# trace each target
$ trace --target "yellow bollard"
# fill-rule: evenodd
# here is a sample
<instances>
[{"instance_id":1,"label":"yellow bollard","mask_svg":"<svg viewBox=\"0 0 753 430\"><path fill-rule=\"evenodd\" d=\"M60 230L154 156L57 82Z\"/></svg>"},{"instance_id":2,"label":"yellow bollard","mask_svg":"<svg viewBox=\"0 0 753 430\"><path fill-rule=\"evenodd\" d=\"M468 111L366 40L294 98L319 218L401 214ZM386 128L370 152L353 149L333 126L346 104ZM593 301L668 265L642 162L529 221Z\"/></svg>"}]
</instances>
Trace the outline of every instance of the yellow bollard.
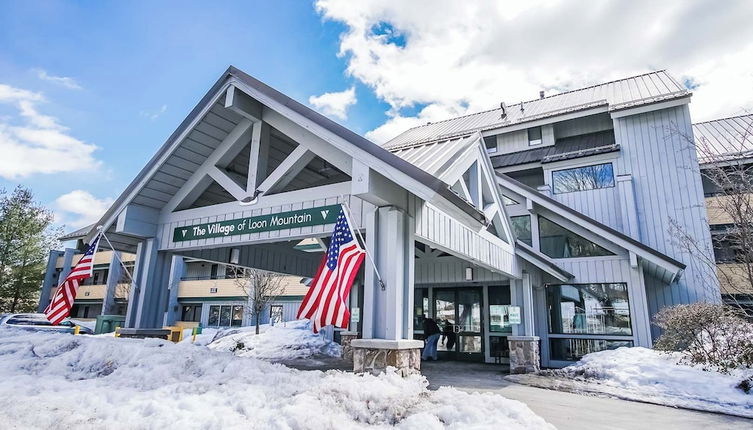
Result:
<instances>
[{"instance_id":1,"label":"yellow bollard","mask_svg":"<svg viewBox=\"0 0 753 430\"><path fill-rule=\"evenodd\" d=\"M196 338L198 329L198 327L194 327L192 330L192 343L195 343Z\"/></svg>"},{"instance_id":2,"label":"yellow bollard","mask_svg":"<svg viewBox=\"0 0 753 430\"><path fill-rule=\"evenodd\" d=\"M77 324L74 328L74 335L79 335L80 333L80 326L78 325Z\"/></svg>"}]
</instances>

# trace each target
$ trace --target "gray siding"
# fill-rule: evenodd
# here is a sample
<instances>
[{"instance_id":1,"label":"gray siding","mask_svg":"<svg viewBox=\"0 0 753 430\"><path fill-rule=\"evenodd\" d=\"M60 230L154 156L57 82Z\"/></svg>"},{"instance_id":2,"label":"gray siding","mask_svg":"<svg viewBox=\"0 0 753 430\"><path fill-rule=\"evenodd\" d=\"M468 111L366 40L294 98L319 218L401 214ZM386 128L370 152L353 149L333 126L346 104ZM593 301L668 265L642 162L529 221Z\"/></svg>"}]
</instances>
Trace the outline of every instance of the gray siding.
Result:
<instances>
[{"instance_id":1,"label":"gray siding","mask_svg":"<svg viewBox=\"0 0 753 430\"><path fill-rule=\"evenodd\" d=\"M670 288L649 288L647 292L655 310L663 306L680 303L689 303L701 300L719 300L718 285L712 269L701 262L705 259L685 253L670 228L672 220L697 241L700 248L709 256L713 255L696 152L692 141L688 141L680 135L692 136L691 121L687 105L614 119L616 142L621 145L621 157L617 160L615 174L632 174L634 183L638 225L641 241L654 248L686 264L688 268L678 282Z\"/></svg>"},{"instance_id":2,"label":"gray siding","mask_svg":"<svg viewBox=\"0 0 753 430\"><path fill-rule=\"evenodd\" d=\"M473 266L474 282L505 281L509 278L502 275L480 267L474 266L470 263L462 260L453 256L447 256L438 258L424 259L416 259L415 268L415 284L429 284L466 283L465 276L465 269Z\"/></svg>"},{"instance_id":3,"label":"gray siding","mask_svg":"<svg viewBox=\"0 0 753 430\"><path fill-rule=\"evenodd\" d=\"M621 232L624 232L621 213L621 208L617 188L613 187L585 191L557 194L551 196L558 201L588 216ZM547 181L551 183L551 171L545 171ZM594 161L593 164L598 164L606 161Z\"/></svg>"}]
</instances>

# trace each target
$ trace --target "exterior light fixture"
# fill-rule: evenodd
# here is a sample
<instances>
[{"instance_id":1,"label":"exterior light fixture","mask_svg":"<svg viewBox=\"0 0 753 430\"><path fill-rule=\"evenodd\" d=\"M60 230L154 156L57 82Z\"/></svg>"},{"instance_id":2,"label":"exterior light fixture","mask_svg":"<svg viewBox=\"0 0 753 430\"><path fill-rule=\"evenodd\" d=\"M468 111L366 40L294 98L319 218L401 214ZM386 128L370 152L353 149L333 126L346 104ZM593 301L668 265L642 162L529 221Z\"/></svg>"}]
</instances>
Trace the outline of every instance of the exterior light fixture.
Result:
<instances>
[{"instance_id":1,"label":"exterior light fixture","mask_svg":"<svg viewBox=\"0 0 753 430\"><path fill-rule=\"evenodd\" d=\"M467 267L465 270L465 280L468 281L472 281L473 279L473 268L471 267Z\"/></svg>"}]
</instances>

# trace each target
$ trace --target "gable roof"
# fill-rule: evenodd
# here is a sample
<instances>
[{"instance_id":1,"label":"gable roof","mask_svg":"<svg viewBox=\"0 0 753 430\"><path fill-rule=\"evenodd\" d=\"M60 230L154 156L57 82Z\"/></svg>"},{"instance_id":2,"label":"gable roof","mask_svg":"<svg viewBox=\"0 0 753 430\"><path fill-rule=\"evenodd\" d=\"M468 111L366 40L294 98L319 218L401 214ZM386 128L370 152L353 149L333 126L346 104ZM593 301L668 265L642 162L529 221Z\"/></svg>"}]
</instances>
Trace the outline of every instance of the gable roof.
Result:
<instances>
[{"instance_id":1,"label":"gable roof","mask_svg":"<svg viewBox=\"0 0 753 430\"><path fill-rule=\"evenodd\" d=\"M475 131L482 131L506 127L527 122L597 107L605 107L609 112L674 99L687 97L692 94L664 70L652 72L573 90L542 98L523 102L517 102L507 105L506 116L502 116L503 110L499 108L432 123L412 128L404 132L383 145L388 148L392 148L434 140L448 139Z\"/></svg>"},{"instance_id":2,"label":"gable roof","mask_svg":"<svg viewBox=\"0 0 753 430\"><path fill-rule=\"evenodd\" d=\"M194 166L198 167L205 158L214 151L242 119L239 115L225 108L221 102L226 88L234 82L240 83L338 137L357 149L381 161L405 176L393 178L397 183L402 178L407 177L424 190L434 194L471 218L483 223L485 216L449 189L448 185L437 178L364 138L234 67L230 66L214 84L105 213L89 230L86 239L90 241L96 231L95 226L112 226L120 212L131 202L157 210L165 205L175 193L192 175Z\"/></svg>"},{"instance_id":3,"label":"gable roof","mask_svg":"<svg viewBox=\"0 0 753 430\"><path fill-rule=\"evenodd\" d=\"M735 159L753 158L753 114L747 114L733 117L719 119L693 124L693 133L700 163L727 161Z\"/></svg>"}]
</instances>

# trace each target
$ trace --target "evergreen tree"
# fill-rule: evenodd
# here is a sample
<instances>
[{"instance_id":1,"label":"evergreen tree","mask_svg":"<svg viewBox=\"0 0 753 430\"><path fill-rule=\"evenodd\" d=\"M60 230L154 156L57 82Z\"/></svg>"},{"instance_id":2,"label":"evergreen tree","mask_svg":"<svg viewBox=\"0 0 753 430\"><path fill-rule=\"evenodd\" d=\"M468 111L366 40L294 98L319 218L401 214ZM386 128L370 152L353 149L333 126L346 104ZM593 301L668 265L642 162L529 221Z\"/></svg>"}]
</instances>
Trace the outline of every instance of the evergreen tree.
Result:
<instances>
[{"instance_id":1,"label":"evergreen tree","mask_svg":"<svg viewBox=\"0 0 753 430\"><path fill-rule=\"evenodd\" d=\"M32 191L19 185L10 195L4 189L0 190L0 312L27 312L34 311L39 298L39 294L44 275L47 257L50 249L57 245L56 237L59 233L51 229L53 214L34 200Z\"/></svg>"}]
</instances>

